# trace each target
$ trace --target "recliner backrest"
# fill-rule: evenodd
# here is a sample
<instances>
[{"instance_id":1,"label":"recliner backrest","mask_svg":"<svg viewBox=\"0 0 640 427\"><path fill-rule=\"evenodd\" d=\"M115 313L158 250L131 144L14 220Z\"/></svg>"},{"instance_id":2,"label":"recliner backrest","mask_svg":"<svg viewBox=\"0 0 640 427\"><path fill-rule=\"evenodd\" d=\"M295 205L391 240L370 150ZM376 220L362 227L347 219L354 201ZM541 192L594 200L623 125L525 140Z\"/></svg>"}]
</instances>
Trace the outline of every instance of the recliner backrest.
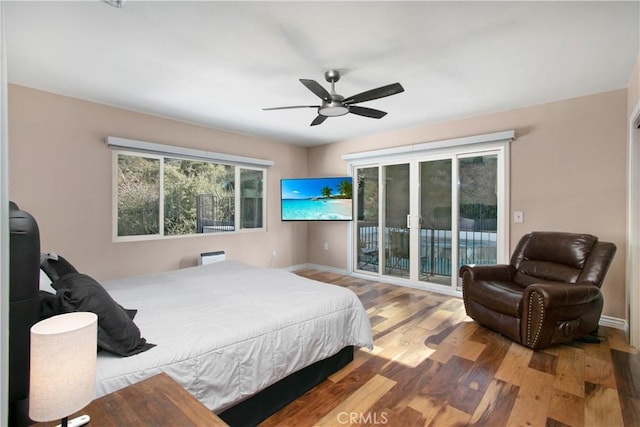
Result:
<instances>
[{"instance_id":1,"label":"recliner backrest","mask_svg":"<svg viewBox=\"0 0 640 427\"><path fill-rule=\"evenodd\" d=\"M613 243L599 241L594 244L588 260L578 280L580 283L591 282L600 288L607 272L616 252L617 248Z\"/></svg>"},{"instance_id":2,"label":"recliner backrest","mask_svg":"<svg viewBox=\"0 0 640 427\"><path fill-rule=\"evenodd\" d=\"M534 232L523 236L512 256L511 263L516 270L514 282L524 287L541 281L548 282L576 283L588 278L590 282L600 277L600 285L606 269L601 274L589 271L600 264L590 260L593 248L597 246L598 238L592 235L585 234L558 232Z\"/></svg>"},{"instance_id":3,"label":"recliner backrest","mask_svg":"<svg viewBox=\"0 0 640 427\"><path fill-rule=\"evenodd\" d=\"M10 240L9 245L10 272L9 295L9 425L18 427L31 425L28 415L30 332L30 327L38 321L39 293L40 249L39 231L36 221L29 213L22 210L14 203L10 201L9 212Z\"/></svg>"}]
</instances>

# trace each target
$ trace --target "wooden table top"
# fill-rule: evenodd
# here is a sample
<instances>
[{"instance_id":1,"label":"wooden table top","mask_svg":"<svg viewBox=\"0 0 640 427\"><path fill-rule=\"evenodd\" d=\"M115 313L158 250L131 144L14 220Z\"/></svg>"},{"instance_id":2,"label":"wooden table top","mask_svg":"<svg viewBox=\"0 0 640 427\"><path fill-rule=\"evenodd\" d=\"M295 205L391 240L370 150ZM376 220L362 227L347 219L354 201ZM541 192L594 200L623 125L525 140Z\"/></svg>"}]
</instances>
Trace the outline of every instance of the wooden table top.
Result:
<instances>
[{"instance_id":1,"label":"wooden table top","mask_svg":"<svg viewBox=\"0 0 640 427\"><path fill-rule=\"evenodd\" d=\"M228 426L221 419L195 398L174 380L165 373L161 373L145 380L99 398L90 403L87 407L77 413L70 416L69 420L83 414L89 415L91 420L88 426L162 426ZM47 427L61 424L58 420L54 422L33 424L39 427Z\"/></svg>"}]
</instances>

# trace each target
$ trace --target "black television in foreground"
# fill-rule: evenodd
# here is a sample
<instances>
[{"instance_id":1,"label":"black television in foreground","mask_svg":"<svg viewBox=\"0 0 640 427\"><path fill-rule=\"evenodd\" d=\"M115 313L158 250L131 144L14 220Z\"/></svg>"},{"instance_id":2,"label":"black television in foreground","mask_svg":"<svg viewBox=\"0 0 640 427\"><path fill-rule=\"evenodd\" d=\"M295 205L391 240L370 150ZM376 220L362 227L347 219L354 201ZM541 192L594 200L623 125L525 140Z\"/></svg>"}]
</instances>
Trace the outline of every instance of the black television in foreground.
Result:
<instances>
[{"instance_id":1,"label":"black television in foreground","mask_svg":"<svg viewBox=\"0 0 640 427\"><path fill-rule=\"evenodd\" d=\"M345 176L343 177L299 178L281 179L281 221L353 221L352 177Z\"/></svg>"}]
</instances>

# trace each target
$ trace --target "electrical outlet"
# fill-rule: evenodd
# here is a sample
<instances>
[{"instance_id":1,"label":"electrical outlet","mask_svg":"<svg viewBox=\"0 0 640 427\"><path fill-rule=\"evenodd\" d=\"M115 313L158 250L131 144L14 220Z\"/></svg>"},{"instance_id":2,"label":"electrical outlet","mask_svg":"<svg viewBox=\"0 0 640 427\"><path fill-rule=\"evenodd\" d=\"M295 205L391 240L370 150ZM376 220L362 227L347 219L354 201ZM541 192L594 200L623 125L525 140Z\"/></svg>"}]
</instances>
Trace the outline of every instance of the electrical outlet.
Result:
<instances>
[{"instance_id":1,"label":"electrical outlet","mask_svg":"<svg viewBox=\"0 0 640 427\"><path fill-rule=\"evenodd\" d=\"M523 223L524 221L523 211L514 211L513 218L513 222L516 223Z\"/></svg>"},{"instance_id":2,"label":"electrical outlet","mask_svg":"<svg viewBox=\"0 0 640 427\"><path fill-rule=\"evenodd\" d=\"M328 242L325 241L324 244L324 249L325 251L329 249L329 245Z\"/></svg>"},{"instance_id":3,"label":"electrical outlet","mask_svg":"<svg viewBox=\"0 0 640 427\"><path fill-rule=\"evenodd\" d=\"M274 250L272 253L272 257L275 258L277 256L277 252Z\"/></svg>"}]
</instances>

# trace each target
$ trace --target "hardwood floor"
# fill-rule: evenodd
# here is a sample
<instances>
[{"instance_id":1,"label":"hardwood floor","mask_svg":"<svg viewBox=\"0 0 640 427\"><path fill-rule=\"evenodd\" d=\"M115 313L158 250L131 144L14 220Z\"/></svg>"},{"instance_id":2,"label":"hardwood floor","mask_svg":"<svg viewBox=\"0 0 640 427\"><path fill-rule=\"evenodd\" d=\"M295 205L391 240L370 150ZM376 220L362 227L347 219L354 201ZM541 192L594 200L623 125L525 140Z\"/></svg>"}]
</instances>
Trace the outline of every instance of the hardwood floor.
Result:
<instances>
[{"instance_id":1,"label":"hardwood floor","mask_svg":"<svg viewBox=\"0 0 640 427\"><path fill-rule=\"evenodd\" d=\"M537 351L521 346L479 325L466 316L461 299L315 270L300 270L299 275L349 288L359 296L368 312L374 333L374 351L358 350L352 363L265 421L260 426L343 426L347 425L428 426L603 426L640 426L640 356L637 350L627 345L622 331L601 327L599 333L607 339L599 344L574 343Z\"/></svg>"}]
</instances>

